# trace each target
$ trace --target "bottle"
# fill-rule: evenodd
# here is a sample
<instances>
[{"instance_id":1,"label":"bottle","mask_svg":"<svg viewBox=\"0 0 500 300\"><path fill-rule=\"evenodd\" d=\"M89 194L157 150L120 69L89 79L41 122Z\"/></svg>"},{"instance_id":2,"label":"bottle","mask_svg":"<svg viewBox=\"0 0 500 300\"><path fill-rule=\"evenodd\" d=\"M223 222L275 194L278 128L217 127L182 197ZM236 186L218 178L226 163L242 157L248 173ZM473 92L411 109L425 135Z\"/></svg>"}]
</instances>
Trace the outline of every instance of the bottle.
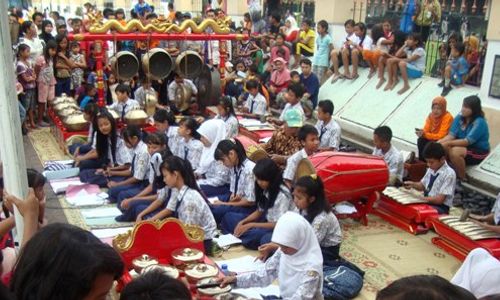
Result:
<instances>
[{"instance_id":1,"label":"bottle","mask_svg":"<svg viewBox=\"0 0 500 300\"><path fill-rule=\"evenodd\" d=\"M227 264L222 264L221 266L221 270L225 277L226 276L230 276L230 272L229 272Z\"/></svg>"}]
</instances>

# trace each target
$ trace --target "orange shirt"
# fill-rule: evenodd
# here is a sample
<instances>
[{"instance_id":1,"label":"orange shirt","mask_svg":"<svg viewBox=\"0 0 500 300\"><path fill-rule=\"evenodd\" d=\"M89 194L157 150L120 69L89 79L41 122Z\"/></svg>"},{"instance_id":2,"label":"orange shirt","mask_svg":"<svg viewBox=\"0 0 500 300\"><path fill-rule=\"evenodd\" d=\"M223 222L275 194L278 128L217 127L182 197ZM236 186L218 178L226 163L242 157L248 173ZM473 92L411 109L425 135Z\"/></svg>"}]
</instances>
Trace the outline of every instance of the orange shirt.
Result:
<instances>
[{"instance_id":1,"label":"orange shirt","mask_svg":"<svg viewBox=\"0 0 500 300\"><path fill-rule=\"evenodd\" d=\"M433 132L431 132L431 121L429 117L427 117L423 130L423 137L429 140L434 141L441 139L447 135L450 129L452 122L453 124L454 117L447 111L443 117L439 128Z\"/></svg>"}]
</instances>

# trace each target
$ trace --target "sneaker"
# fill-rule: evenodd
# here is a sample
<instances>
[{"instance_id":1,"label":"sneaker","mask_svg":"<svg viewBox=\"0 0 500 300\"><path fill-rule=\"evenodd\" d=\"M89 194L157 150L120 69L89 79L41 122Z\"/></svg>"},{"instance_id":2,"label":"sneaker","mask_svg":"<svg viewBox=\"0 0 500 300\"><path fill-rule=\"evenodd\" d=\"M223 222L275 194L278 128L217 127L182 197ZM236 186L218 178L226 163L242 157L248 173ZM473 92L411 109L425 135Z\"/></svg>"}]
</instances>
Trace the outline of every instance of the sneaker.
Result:
<instances>
[{"instance_id":1,"label":"sneaker","mask_svg":"<svg viewBox=\"0 0 500 300\"><path fill-rule=\"evenodd\" d=\"M448 95L448 94L452 89L451 85L450 85L443 87L443 89L441 95L442 96L444 97Z\"/></svg>"},{"instance_id":2,"label":"sneaker","mask_svg":"<svg viewBox=\"0 0 500 300\"><path fill-rule=\"evenodd\" d=\"M443 79L438 85L438 87L444 87L445 83L445 82Z\"/></svg>"}]
</instances>

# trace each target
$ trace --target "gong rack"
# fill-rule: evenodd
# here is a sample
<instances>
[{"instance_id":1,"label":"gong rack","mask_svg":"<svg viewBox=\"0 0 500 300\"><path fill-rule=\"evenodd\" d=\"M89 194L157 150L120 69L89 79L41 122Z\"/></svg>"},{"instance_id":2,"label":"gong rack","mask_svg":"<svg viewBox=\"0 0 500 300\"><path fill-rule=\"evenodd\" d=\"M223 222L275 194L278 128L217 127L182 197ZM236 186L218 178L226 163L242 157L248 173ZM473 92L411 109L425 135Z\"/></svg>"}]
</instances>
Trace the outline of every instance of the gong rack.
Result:
<instances>
[{"instance_id":1,"label":"gong rack","mask_svg":"<svg viewBox=\"0 0 500 300\"><path fill-rule=\"evenodd\" d=\"M213 20L205 20L198 26L191 20L186 20L180 26L182 32L143 32L146 30L132 31L138 27L126 26L127 30L123 28L114 28L111 26L105 26L109 23L97 24L100 28L114 29L118 32L111 33L107 33L102 30L93 30L94 24L90 26L90 32L82 34L69 34L67 39L78 41L92 41L96 43L94 47L95 53L98 96L98 107L105 107L103 74L104 48L101 44L105 41L140 41L163 40L188 41L217 41L221 42L231 40L244 40L249 38L248 35L228 33L223 33L219 26ZM219 67L220 79L224 80L225 57L225 47L220 47L220 60ZM199 32L201 29L212 28L214 33L192 33L186 32L186 28L191 28L195 32ZM128 23L136 22L138 20L133 20ZM148 42L148 50L150 50L149 44ZM132 32L123 32L129 30Z\"/></svg>"}]
</instances>

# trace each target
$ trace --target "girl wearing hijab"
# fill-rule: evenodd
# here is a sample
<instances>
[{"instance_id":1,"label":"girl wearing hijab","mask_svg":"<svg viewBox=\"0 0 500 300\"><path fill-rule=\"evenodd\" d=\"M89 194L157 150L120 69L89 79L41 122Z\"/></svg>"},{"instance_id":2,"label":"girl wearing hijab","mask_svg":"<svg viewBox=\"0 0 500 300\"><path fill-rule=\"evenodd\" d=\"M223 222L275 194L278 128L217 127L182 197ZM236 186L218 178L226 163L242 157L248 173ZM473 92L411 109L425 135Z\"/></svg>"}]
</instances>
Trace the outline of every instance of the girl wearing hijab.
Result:
<instances>
[{"instance_id":1,"label":"girl wearing hijab","mask_svg":"<svg viewBox=\"0 0 500 300\"><path fill-rule=\"evenodd\" d=\"M203 145L199 166L195 173L198 184L207 197L226 195L230 195L229 186L230 181L229 176L229 169L220 161L215 160L214 157L215 150L220 141L226 138L226 131L225 122L221 119L210 119L201 124L197 131L201 136L200 140Z\"/></svg>"},{"instance_id":2,"label":"girl wearing hijab","mask_svg":"<svg viewBox=\"0 0 500 300\"><path fill-rule=\"evenodd\" d=\"M323 270L323 260L319 244L313 229L306 219L294 212L287 212L277 221L272 237L272 242L276 243L280 247L269 260L267 260L263 268L254 272L246 273L235 276L227 276L221 280L221 286L225 286L229 284L235 284L238 288L259 287L267 286L277 279L279 284L281 299L300 299L304 300L311 299L319 300L323 299L322 292Z\"/></svg>"},{"instance_id":3,"label":"girl wearing hijab","mask_svg":"<svg viewBox=\"0 0 500 300\"><path fill-rule=\"evenodd\" d=\"M297 23L296 19L292 16L288 16L290 17L287 17L285 22L285 26L281 28L282 33L285 34L285 41L291 43L295 42L296 39L300 29L297 24Z\"/></svg>"},{"instance_id":4,"label":"girl wearing hijab","mask_svg":"<svg viewBox=\"0 0 500 300\"><path fill-rule=\"evenodd\" d=\"M452 283L466 289L479 299L496 294L500 294L500 285L498 281L500 277L500 262L483 248L476 248L469 253L462 265L451 280Z\"/></svg>"},{"instance_id":5,"label":"girl wearing hijab","mask_svg":"<svg viewBox=\"0 0 500 300\"><path fill-rule=\"evenodd\" d=\"M418 137L417 143L418 149L418 156L423 162L423 150L428 143L432 141L437 141L445 137L448 133L450 128L453 121L453 116L447 110L447 102L445 98L441 96L438 96L432 101L431 112L428 116L425 122L423 129L416 129L415 133Z\"/></svg>"},{"instance_id":6,"label":"girl wearing hijab","mask_svg":"<svg viewBox=\"0 0 500 300\"><path fill-rule=\"evenodd\" d=\"M45 20L43 21L42 22L42 28L39 38L44 41L45 44L47 45L50 40L54 40L55 42L55 38L53 34L52 33L53 29L53 25L51 21L49 20Z\"/></svg>"}]
</instances>

